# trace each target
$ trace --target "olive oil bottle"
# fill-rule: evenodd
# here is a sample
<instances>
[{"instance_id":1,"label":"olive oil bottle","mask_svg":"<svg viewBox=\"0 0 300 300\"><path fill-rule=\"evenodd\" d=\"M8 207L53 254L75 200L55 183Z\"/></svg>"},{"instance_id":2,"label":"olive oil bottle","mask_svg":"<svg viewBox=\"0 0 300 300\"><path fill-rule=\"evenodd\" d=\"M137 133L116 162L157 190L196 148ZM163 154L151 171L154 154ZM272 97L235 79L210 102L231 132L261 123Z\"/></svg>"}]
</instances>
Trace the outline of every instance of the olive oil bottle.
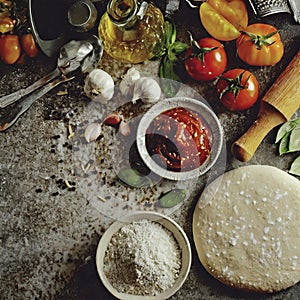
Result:
<instances>
[{"instance_id":1,"label":"olive oil bottle","mask_svg":"<svg viewBox=\"0 0 300 300\"><path fill-rule=\"evenodd\" d=\"M107 10L101 18L98 30L99 36L103 44L104 50L112 57L120 61L130 63L139 63L147 60L151 58L160 51L164 37L164 18L161 11L153 4L145 1L140 3L136 0L110 0L107 6Z\"/></svg>"}]
</instances>

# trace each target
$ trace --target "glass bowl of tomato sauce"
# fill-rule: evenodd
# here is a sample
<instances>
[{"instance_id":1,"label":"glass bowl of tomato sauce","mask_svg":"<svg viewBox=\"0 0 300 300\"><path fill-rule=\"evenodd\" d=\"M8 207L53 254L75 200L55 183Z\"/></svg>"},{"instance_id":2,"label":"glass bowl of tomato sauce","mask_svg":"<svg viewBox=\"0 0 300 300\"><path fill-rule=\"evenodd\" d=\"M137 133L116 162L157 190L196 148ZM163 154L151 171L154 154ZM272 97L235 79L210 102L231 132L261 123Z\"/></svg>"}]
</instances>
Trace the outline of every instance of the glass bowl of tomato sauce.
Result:
<instances>
[{"instance_id":1,"label":"glass bowl of tomato sauce","mask_svg":"<svg viewBox=\"0 0 300 300\"><path fill-rule=\"evenodd\" d=\"M223 144L223 133L221 125L217 117L211 108L201 100L185 97L175 97L162 100L153 106L143 115L138 126L137 133L137 148L142 159L149 169L161 177L173 180L184 180L197 177L206 173L216 162L221 152Z\"/></svg>"}]
</instances>

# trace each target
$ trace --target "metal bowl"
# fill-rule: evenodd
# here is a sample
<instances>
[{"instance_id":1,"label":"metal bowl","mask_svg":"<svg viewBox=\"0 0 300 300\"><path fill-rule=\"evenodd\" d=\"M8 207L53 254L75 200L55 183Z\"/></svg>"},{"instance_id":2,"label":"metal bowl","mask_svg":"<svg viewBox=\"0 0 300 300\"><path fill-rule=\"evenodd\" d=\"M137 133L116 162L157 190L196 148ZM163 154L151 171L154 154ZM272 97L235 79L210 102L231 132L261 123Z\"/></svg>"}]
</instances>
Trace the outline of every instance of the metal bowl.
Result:
<instances>
[{"instance_id":1,"label":"metal bowl","mask_svg":"<svg viewBox=\"0 0 300 300\"><path fill-rule=\"evenodd\" d=\"M186 97L176 97L162 100L149 109L142 118L137 129L137 145L139 153L144 162L150 170L164 178L175 180L184 180L194 178L204 174L215 164L221 152L223 143L223 133L220 122L214 112L202 101ZM210 129L212 134L210 155L203 164L196 168L189 171L174 171L168 170L159 165L153 160L148 151L146 145L146 133L149 126L154 118L165 111L177 107L181 107L190 109L200 114Z\"/></svg>"}]
</instances>

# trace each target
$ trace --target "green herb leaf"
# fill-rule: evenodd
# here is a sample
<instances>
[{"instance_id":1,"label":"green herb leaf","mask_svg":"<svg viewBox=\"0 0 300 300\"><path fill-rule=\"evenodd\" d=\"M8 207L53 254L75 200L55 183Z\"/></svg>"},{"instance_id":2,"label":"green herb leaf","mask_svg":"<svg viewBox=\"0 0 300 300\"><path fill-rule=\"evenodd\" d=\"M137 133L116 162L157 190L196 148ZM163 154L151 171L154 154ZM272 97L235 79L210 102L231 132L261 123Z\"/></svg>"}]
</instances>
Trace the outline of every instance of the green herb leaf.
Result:
<instances>
[{"instance_id":1,"label":"green herb leaf","mask_svg":"<svg viewBox=\"0 0 300 300\"><path fill-rule=\"evenodd\" d=\"M284 136L281 140L279 146L279 154L281 155L289 152L289 144L290 136L290 132L289 132L284 135Z\"/></svg>"},{"instance_id":2,"label":"green herb leaf","mask_svg":"<svg viewBox=\"0 0 300 300\"><path fill-rule=\"evenodd\" d=\"M297 125L291 132L289 142L289 152L291 152L300 151L300 125Z\"/></svg>"},{"instance_id":3,"label":"green herb leaf","mask_svg":"<svg viewBox=\"0 0 300 300\"><path fill-rule=\"evenodd\" d=\"M159 75L161 79L160 81L163 92L169 97L171 97L175 96L178 91L180 87L180 79L176 73L174 71L174 66L167 56L162 59L162 60L159 67Z\"/></svg>"},{"instance_id":4,"label":"green herb leaf","mask_svg":"<svg viewBox=\"0 0 300 300\"><path fill-rule=\"evenodd\" d=\"M280 128L277 133L276 139L275 143L277 143L283 138L285 134L290 132L298 125L296 124L300 124L300 118L297 118L297 119L290 121L284 123Z\"/></svg>"},{"instance_id":5,"label":"green herb leaf","mask_svg":"<svg viewBox=\"0 0 300 300\"><path fill-rule=\"evenodd\" d=\"M171 46L170 48L171 48L174 53L179 54L180 54L188 49L189 46L185 43L179 41L175 41Z\"/></svg>"},{"instance_id":6,"label":"green herb leaf","mask_svg":"<svg viewBox=\"0 0 300 300\"><path fill-rule=\"evenodd\" d=\"M141 187L150 184L150 180L148 177L144 176L143 176L136 170L129 168L123 168L125 169L121 169L117 175L118 177L121 181L129 186L134 187Z\"/></svg>"},{"instance_id":7,"label":"green herb leaf","mask_svg":"<svg viewBox=\"0 0 300 300\"><path fill-rule=\"evenodd\" d=\"M165 39L166 39L165 43L167 47L167 48L175 42L176 40L177 33L176 28L174 23L170 21L165 21L164 25L165 33Z\"/></svg>"},{"instance_id":8,"label":"green herb leaf","mask_svg":"<svg viewBox=\"0 0 300 300\"><path fill-rule=\"evenodd\" d=\"M289 173L297 176L300 176L300 156L294 160L290 168Z\"/></svg>"},{"instance_id":9,"label":"green herb leaf","mask_svg":"<svg viewBox=\"0 0 300 300\"><path fill-rule=\"evenodd\" d=\"M171 208L177 205L185 199L187 195L186 190L177 188L177 189L170 190L170 191L162 195L159 199L158 205L164 208Z\"/></svg>"}]
</instances>

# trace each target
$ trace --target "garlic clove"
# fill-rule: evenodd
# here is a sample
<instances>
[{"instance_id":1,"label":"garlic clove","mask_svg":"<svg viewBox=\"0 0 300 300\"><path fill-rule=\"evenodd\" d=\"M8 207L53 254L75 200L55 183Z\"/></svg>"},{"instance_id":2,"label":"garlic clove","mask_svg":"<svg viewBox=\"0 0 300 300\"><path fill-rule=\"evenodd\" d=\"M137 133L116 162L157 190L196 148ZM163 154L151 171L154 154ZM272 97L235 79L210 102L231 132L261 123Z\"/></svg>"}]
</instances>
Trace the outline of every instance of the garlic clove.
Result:
<instances>
[{"instance_id":1,"label":"garlic clove","mask_svg":"<svg viewBox=\"0 0 300 300\"><path fill-rule=\"evenodd\" d=\"M119 125L119 130L120 134L122 134L124 136L129 136L131 132L130 126L123 120L122 120Z\"/></svg>"},{"instance_id":2,"label":"garlic clove","mask_svg":"<svg viewBox=\"0 0 300 300\"><path fill-rule=\"evenodd\" d=\"M103 123L106 125L118 125L122 120L121 116L118 113L114 112L112 113L111 113L104 118Z\"/></svg>"},{"instance_id":3,"label":"garlic clove","mask_svg":"<svg viewBox=\"0 0 300 300\"><path fill-rule=\"evenodd\" d=\"M113 97L114 93L114 82L111 76L106 72L100 69L94 69L86 76L84 84L84 91L88 97L95 101L105 104Z\"/></svg>"},{"instance_id":4,"label":"garlic clove","mask_svg":"<svg viewBox=\"0 0 300 300\"><path fill-rule=\"evenodd\" d=\"M133 67L129 69L128 69L127 73L124 76L119 85L119 87L121 94L125 96L133 93L134 82L140 78L140 72Z\"/></svg>"},{"instance_id":5,"label":"garlic clove","mask_svg":"<svg viewBox=\"0 0 300 300\"><path fill-rule=\"evenodd\" d=\"M89 143L96 140L100 135L102 130L101 129L101 124L97 123L90 123L86 128L84 134L84 136L87 142Z\"/></svg>"},{"instance_id":6,"label":"garlic clove","mask_svg":"<svg viewBox=\"0 0 300 300\"><path fill-rule=\"evenodd\" d=\"M142 77L135 82L133 95L132 102L135 104L137 100L141 99L143 103L153 103L157 102L160 98L161 94L161 89L157 81L152 78Z\"/></svg>"}]
</instances>

